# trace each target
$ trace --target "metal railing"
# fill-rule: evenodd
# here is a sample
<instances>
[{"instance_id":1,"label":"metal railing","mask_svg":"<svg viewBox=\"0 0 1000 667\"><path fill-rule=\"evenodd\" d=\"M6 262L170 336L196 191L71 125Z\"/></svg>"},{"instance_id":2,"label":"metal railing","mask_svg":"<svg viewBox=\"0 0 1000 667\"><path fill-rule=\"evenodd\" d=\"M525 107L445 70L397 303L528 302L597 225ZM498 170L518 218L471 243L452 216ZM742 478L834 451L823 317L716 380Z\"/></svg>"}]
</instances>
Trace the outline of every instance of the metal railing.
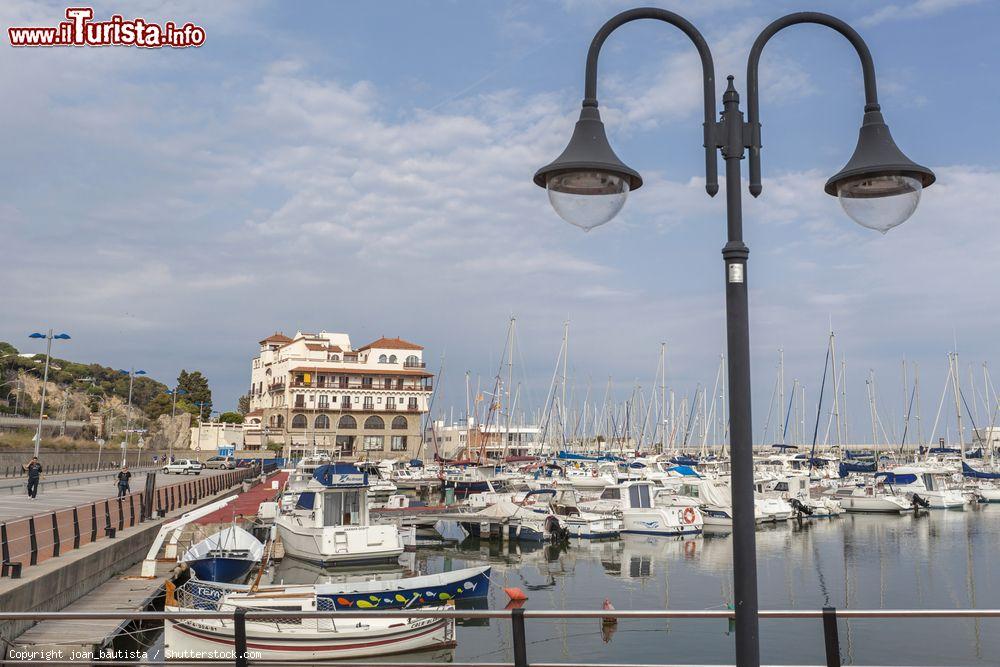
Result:
<instances>
[{"instance_id":1,"label":"metal railing","mask_svg":"<svg viewBox=\"0 0 1000 667\"><path fill-rule=\"evenodd\" d=\"M607 663L541 663L528 661L525 620L614 619L736 619L733 610L512 610L430 610L424 609L380 611L285 611L238 608L232 611L187 610L172 612L117 611L101 612L0 612L0 621L68 621L91 620L151 621L218 620L232 621L234 630L233 663L236 667L246 667L251 663L247 647L246 620L306 619L335 617L421 619L498 619L511 621L513 662L448 663L453 667L579 667L613 667ZM839 609L827 607L816 610L760 610L759 619L808 619L821 620L823 625L826 661L826 667L841 667L838 619L937 619L1000 618L1000 609ZM51 660L7 660L4 665L35 664L73 664L69 661ZM253 665L273 665L302 664L289 661L253 661ZM370 662L337 661L338 667L369 666ZM439 662L417 662L407 660L408 667L436 667ZM171 665L204 664L199 661L172 660ZM131 662L102 661L102 665L135 664ZM641 666L615 663L614 667L637 667ZM654 667L681 667L664 663Z\"/></svg>"}]
</instances>

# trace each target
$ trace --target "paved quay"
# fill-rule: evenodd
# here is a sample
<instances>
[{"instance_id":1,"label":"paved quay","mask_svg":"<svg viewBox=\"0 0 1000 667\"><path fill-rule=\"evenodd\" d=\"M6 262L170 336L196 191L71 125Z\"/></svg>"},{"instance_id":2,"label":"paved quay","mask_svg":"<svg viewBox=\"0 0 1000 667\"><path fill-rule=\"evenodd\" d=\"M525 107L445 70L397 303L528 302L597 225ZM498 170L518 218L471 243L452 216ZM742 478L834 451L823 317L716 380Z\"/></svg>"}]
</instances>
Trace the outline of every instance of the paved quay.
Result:
<instances>
[{"instance_id":1,"label":"paved quay","mask_svg":"<svg viewBox=\"0 0 1000 667\"><path fill-rule=\"evenodd\" d=\"M33 499L27 496L26 483L5 482L0 489L0 521L7 521L114 497L117 495L117 485L114 476L118 471L106 474L106 479L90 479L95 473L80 473L76 475L62 475L47 480L43 477L37 497ZM213 470L204 470L200 476L188 475L171 475L157 474L156 485L160 487L191 479L199 479L216 475L225 471ZM146 483L146 473L133 473L130 487L133 492L142 491ZM78 480L80 485L74 486L64 482ZM57 478L60 483L51 485Z\"/></svg>"}]
</instances>

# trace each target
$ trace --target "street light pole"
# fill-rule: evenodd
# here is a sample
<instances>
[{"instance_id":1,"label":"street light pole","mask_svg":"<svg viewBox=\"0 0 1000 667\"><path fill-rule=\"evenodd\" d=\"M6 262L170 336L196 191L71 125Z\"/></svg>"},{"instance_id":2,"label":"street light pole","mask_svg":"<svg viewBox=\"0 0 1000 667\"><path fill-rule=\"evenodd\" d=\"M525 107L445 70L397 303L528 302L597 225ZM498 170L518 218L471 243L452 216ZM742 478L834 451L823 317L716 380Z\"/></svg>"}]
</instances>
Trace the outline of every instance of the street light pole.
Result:
<instances>
[{"instance_id":1,"label":"street light pole","mask_svg":"<svg viewBox=\"0 0 1000 667\"><path fill-rule=\"evenodd\" d=\"M39 456L46 395L48 371L50 366L51 350L53 339L69 340L70 336L64 332L57 335L53 335L53 329L49 328L47 334L37 333L33 333L28 336L31 338L46 338L47 344L40 403L39 415L37 431L35 436L34 453L35 458Z\"/></svg>"},{"instance_id":2,"label":"street light pole","mask_svg":"<svg viewBox=\"0 0 1000 667\"><path fill-rule=\"evenodd\" d=\"M743 240L740 165L745 149L750 149L750 194L760 195L760 133L757 70L762 48L775 33L793 24L812 23L830 27L848 39L857 51L863 69L866 103L857 148L847 165L827 182L824 191L838 197L846 213L860 225L883 232L903 222L914 212L922 190L936 180L932 171L909 160L895 145L881 115L877 99L873 61L863 39L846 23L829 15L810 12L790 14L768 25L753 44L747 67L749 121L744 121L733 77L729 75L720 122L715 121L714 67L710 50L700 32L683 17L664 9L644 8L622 12L603 25L592 40L586 63L585 90L580 117L568 146L556 160L536 171L534 182L548 191L550 202L561 217L587 231L607 222L619 212L629 192L642 186L642 176L622 162L612 150L597 108L597 65L600 48L614 30L636 19L654 19L674 25L689 37L697 49L702 62L705 106L704 137L707 194L714 196L718 191L716 149L720 150L726 165L727 242L723 250L726 301L732 471L734 608L736 620L735 654L737 667L759 667L758 604L755 537L747 264L749 250Z\"/></svg>"},{"instance_id":3,"label":"street light pole","mask_svg":"<svg viewBox=\"0 0 1000 667\"><path fill-rule=\"evenodd\" d=\"M126 411L127 413L124 445L122 449L122 466L124 467L127 462L127 449L131 433L132 425L132 401L135 375L144 375L147 373L143 370L135 370L133 366L129 371L119 370L120 373L129 375L129 387Z\"/></svg>"}]
</instances>

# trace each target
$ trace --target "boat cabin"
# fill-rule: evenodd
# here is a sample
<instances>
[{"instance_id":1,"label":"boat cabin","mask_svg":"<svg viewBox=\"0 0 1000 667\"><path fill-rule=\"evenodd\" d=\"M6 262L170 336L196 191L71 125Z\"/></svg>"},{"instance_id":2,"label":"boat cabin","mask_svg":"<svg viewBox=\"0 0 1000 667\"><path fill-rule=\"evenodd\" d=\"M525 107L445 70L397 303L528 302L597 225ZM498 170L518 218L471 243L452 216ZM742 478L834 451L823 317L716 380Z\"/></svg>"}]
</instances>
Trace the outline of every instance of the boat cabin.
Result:
<instances>
[{"instance_id":1,"label":"boat cabin","mask_svg":"<svg viewBox=\"0 0 1000 667\"><path fill-rule=\"evenodd\" d=\"M306 515L312 518L314 527L329 526L368 526L369 516L367 496L368 490L368 475L352 465L344 463L335 463L322 466L316 469L312 479L305 489L299 494L293 510L294 514Z\"/></svg>"}]
</instances>

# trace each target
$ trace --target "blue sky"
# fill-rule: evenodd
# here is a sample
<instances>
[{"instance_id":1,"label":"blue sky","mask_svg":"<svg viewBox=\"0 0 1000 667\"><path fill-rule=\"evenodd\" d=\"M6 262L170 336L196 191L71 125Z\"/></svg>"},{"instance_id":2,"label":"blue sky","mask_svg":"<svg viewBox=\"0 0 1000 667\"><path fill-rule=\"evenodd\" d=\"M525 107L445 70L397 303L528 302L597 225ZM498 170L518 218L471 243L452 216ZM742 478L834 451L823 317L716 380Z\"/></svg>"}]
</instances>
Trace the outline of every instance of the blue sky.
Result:
<instances>
[{"instance_id":1,"label":"blue sky","mask_svg":"<svg viewBox=\"0 0 1000 667\"><path fill-rule=\"evenodd\" d=\"M165 382L183 368L204 370L221 406L231 406L247 385L255 341L274 330L346 330L357 345L384 334L421 342L434 366L445 355L446 377L439 405L464 405L464 374L492 376L510 314L516 315L524 396L544 398L565 319L571 322L571 375L580 392L613 376L622 396L637 382L650 386L661 340L669 341L668 381L681 395L713 380L724 337L721 247L724 241L724 200L704 195L699 69L694 50L679 31L656 23L628 25L608 41L601 59L600 101L613 146L647 181L613 223L586 235L560 221L529 177L563 148L578 112L586 47L601 22L630 4L608 1L566 0L561 2L97 3L94 12L198 23L207 30L207 44L195 50L13 49L5 44L0 59L4 159L0 164L0 226L5 270L0 337L32 350L24 334L49 325L74 334L65 356L146 370ZM742 92L747 50L762 26L788 11L829 11L857 26L874 53L884 114L901 149L939 174L912 220L884 237L858 228L820 188L853 151L863 105L858 61L845 40L823 28L799 25L770 42L761 63L764 195L744 201L750 272L756 422L760 426L770 397L778 346L785 348L787 376L802 378L813 411L830 321L848 361L850 409L866 415L864 375L875 369L887 419L901 414L900 361L920 363L925 421L932 418L955 337L965 366L995 362L999 326L994 261L1000 253L998 131L988 117L998 101L996 47L988 28L1000 21L1000 4L957 0L765 2L653 2L683 13L703 31L714 52L718 81L733 73ZM15 0L0 7L3 25L55 25L66 5Z\"/></svg>"}]
</instances>

